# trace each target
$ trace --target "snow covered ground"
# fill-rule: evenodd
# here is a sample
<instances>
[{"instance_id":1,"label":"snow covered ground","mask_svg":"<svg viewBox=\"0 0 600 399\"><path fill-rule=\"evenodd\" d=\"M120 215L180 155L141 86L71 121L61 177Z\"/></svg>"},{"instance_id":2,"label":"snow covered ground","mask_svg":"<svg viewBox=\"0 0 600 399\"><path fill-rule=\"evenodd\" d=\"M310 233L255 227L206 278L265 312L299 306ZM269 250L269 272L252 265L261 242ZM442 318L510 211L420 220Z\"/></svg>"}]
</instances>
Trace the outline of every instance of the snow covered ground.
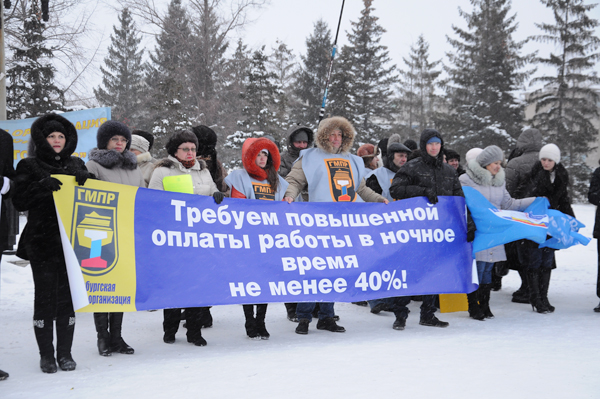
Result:
<instances>
[{"instance_id":1,"label":"snow covered ground","mask_svg":"<svg viewBox=\"0 0 600 399\"><path fill-rule=\"evenodd\" d=\"M343 303L336 304L336 312L347 332L342 334L316 330L316 322L311 323L308 336L294 334L295 324L286 319L283 304L270 304L267 315L267 327L272 337L267 341L253 341L245 337L242 306L213 307L214 327L202 331L209 346L196 347L186 342L184 330L180 329L174 346L162 343L162 311L125 314L123 337L136 350L135 355L115 355L105 358L98 355L92 314L78 314L73 351L78 370L47 375L41 372L32 324L33 304L33 283L29 266L23 268L7 263L12 257L6 256L2 259L0 303L0 368L11 373L8 380L0 382L0 398L99 398L183 398L187 397L216 398L366 398L434 398L600 398L600 314L591 311L598 303L595 286L597 267L596 240L586 247L579 246L557 252L558 269L553 272L549 298L557 311L553 314L543 315L532 312L530 305L510 303L511 293L518 288L518 277L514 271L504 278L502 291L492 293L491 308L497 318L481 322L470 319L465 312L438 315L440 319L451 322L447 329L418 326L419 303L411 302L406 331L392 330L393 314L372 315L367 308ZM583 234L591 238L595 207L587 205L574 206L577 218L586 224Z\"/></svg>"}]
</instances>

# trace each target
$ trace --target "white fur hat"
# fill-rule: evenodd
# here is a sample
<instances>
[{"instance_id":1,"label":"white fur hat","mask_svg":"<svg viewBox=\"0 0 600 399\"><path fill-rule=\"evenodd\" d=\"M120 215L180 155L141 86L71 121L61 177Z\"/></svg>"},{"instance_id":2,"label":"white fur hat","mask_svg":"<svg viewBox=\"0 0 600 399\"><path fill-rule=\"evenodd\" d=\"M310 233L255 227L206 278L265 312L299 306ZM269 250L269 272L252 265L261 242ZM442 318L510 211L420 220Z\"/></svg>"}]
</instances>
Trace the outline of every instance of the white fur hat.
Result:
<instances>
[{"instance_id":1,"label":"white fur hat","mask_svg":"<svg viewBox=\"0 0 600 399\"><path fill-rule=\"evenodd\" d=\"M475 160L479 154L484 150L476 147L471 149L466 153L465 158L467 163L472 160Z\"/></svg>"},{"instance_id":2,"label":"white fur hat","mask_svg":"<svg viewBox=\"0 0 600 399\"><path fill-rule=\"evenodd\" d=\"M539 159L545 158L548 159L553 160L556 164L560 163L561 153L559 147L554 144L548 144L544 146L540 149L539 155Z\"/></svg>"}]
</instances>

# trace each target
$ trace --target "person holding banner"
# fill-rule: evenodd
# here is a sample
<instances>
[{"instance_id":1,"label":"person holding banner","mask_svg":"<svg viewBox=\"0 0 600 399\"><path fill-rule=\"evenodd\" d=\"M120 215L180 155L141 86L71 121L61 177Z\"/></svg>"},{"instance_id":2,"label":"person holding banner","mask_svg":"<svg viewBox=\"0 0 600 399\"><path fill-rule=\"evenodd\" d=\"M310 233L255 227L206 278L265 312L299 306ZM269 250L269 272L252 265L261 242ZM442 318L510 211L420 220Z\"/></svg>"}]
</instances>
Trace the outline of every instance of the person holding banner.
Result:
<instances>
[{"instance_id":1,"label":"person holding banner","mask_svg":"<svg viewBox=\"0 0 600 399\"><path fill-rule=\"evenodd\" d=\"M28 221L20 237L17 256L30 260L35 289L34 300L34 330L41 357L40 368L45 373L55 373L58 365L64 372L76 369L76 363L73 359L71 353L75 323L75 317L60 236L57 215L52 192L60 190L62 183L50 175L57 174L75 176L76 182L82 186L87 179L94 176L88 172L82 160L71 155L75 151L78 139L76 130L72 123L60 115L51 113L38 118L32 125L28 157L20 161L17 167L13 200L13 204L18 211L28 211ZM55 360L53 343L54 325L56 323L57 347Z\"/></svg>"},{"instance_id":2,"label":"person holding banner","mask_svg":"<svg viewBox=\"0 0 600 399\"><path fill-rule=\"evenodd\" d=\"M224 180L231 190L231 198L238 198L274 201L282 201L288 184L277 172L280 166L280 154L276 144L266 138L249 138L244 143L242 149L242 161L244 169L231 172ZM252 339L269 339L270 335L265 326L265 320L267 304L257 304L255 305L243 305L245 320L245 328L248 337ZM256 317L254 313L254 306L256 306Z\"/></svg>"},{"instance_id":3,"label":"person holding banner","mask_svg":"<svg viewBox=\"0 0 600 399\"><path fill-rule=\"evenodd\" d=\"M171 136L166 145L168 157L158 162L150 180L149 189L183 192L191 194L213 196L218 205L222 201L225 195L219 191L213 180L205 162L196 158L196 153L198 146L198 140L195 134L189 130L181 130ZM197 346L206 346L207 342L201 335L202 320L209 311L208 307L185 308L187 335L187 341ZM163 309L164 318L163 325L164 334L163 341L168 344L173 344L179 327L182 309Z\"/></svg>"},{"instance_id":4,"label":"person holding banner","mask_svg":"<svg viewBox=\"0 0 600 399\"><path fill-rule=\"evenodd\" d=\"M426 196L430 203L435 205L438 201L438 196L464 196L458 177L454 168L444 162L443 147L444 143L441 135L436 129L424 129L420 138L420 156L411 160L398 170L391 184L390 191L391 197L397 200L422 196ZM450 324L440 320L435 316L436 306L436 295L424 295L421 307L420 325L436 327L446 327ZM398 305L401 310L396 312L396 320L394 324L394 329L403 329L408 313L407 306L411 299L404 297ZM470 220L468 240L472 241L474 237L474 224Z\"/></svg>"},{"instance_id":5,"label":"person holding banner","mask_svg":"<svg viewBox=\"0 0 600 399\"><path fill-rule=\"evenodd\" d=\"M567 170L560 162L561 155L559 147L554 144L547 144L539 150L539 161L535 163L530 173L526 176L521 185L517 190L517 197L527 196L546 197L550 204L550 209L554 209L571 216L575 217L571 204L571 199L568 191L569 183L569 176ZM529 287L529 298L533 310L539 313L554 313L555 307L550 304L547 298L552 269L555 264L554 254L555 250L549 247L539 248L538 244L529 240L525 240L524 244L519 247L519 257L526 268L527 279Z\"/></svg>"},{"instance_id":6,"label":"person holding banner","mask_svg":"<svg viewBox=\"0 0 600 399\"><path fill-rule=\"evenodd\" d=\"M309 202L382 202L387 204L389 201L366 186L365 181L366 172L362 158L348 153L352 147L356 133L350 122L344 118L336 116L322 120L318 128L315 141L317 148L302 150L298 159L285 179L290 184L284 194L284 200L290 203L305 189L309 191ZM320 302L319 307L317 329L335 332L345 332L345 328L337 325L334 319L334 303L328 302ZM312 312L316 306L316 302L304 302L297 305L296 313L299 320L299 324L296 329L297 334L308 334L308 326L312 319Z\"/></svg>"},{"instance_id":7,"label":"person holding banner","mask_svg":"<svg viewBox=\"0 0 600 399\"><path fill-rule=\"evenodd\" d=\"M136 155L130 149L132 138L130 129L123 123L116 121L107 121L100 126L97 132L97 148L90 151L89 160L86 165L90 171L96 175L99 180L115 183L140 187L146 187L142 173L137 164ZM113 312L111 313L94 313L94 320L98 339L97 343L99 354L103 356L110 356L113 351L124 354L134 354L134 349L125 342L121 336L123 316L123 312Z\"/></svg>"},{"instance_id":8,"label":"person holding banner","mask_svg":"<svg viewBox=\"0 0 600 399\"><path fill-rule=\"evenodd\" d=\"M11 179L14 178L15 171L13 165L13 139L11 135L4 130L0 129L0 201L8 201L11 194ZM7 249L9 241L8 238L8 230L9 232L6 210L2 203L0 203L0 262L2 258L2 251ZM9 373L0 370L0 380L4 380L9 377Z\"/></svg>"},{"instance_id":9,"label":"person holding banner","mask_svg":"<svg viewBox=\"0 0 600 399\"><path fill-rule=\"evenodd\" d=\"M506 189L505 173L501 165L504 159L504 154L499 147L492 145L485 148L474 160L470 160L466 166L466 173L461 175L459 179L462 186L473 187L478 191L494 206L499 209L524 211L535 199L534 197L519 199L513 199ZM470 317L477 320L483 320L494 317L489 307L489 303L492 286L492 270L495 262L506 261L504 245L500 245L489 249L475 253L479 283L479 289L467 295Z\"/></svg>"}]
</instances>

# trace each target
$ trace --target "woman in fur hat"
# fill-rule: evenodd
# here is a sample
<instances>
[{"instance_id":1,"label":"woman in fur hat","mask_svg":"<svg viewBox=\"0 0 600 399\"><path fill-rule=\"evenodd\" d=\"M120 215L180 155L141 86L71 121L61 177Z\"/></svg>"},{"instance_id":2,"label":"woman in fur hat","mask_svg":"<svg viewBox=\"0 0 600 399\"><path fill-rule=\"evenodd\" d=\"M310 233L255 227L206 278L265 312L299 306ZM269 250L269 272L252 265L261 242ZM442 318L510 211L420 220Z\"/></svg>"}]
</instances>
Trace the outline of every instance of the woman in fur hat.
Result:
<instances>
[{"instance_id":1,"label":"woman in fur hat","mask_svg":"<svg viewBox=\"0 0 600 399\"><path fill-rule=\"evenodd\" d=\"M192 128L192 132L196 135L198 142L197 158L205 162L213 180L220 192L227 193L227 187L224 180L227 175L227 171L217 157L216 145L217 143L217 135L212 129L204 125L200 125Z\"/></svg>"},{"instance_id":2,"label":"woman in fur hat","mask_svg":"<svg viewBox=\"0 0 600 399\"><path fill-rule=\"evenodd\" d=\"M149 141L143 136L132 133L132 140L130 150L136 157L137 164L141 171L145 182L145 187L147 187L153 172L155 165L157 161L154 159L149 151L150 145ZM133 132L141 132L137 130Z\"/></svg>"},{"instance_id":3,"label":"woman in fur hat","mask_svg":"<svg viewBox=\"0 0 600 399\"><path fill-rule=\"evenodd\" d=\"M280 166L280 154L276 145L270 140L266 138L250 138L245 141L242 148L242 160L244 169L232 171L224 180L231 190L231 198L241 198L278 201L282 201L288 183L276 173ZM248 337L252 339L269 339L270 335L265 326L265 320L267 304L257 304L255 305L243 305L245 320L245 327ZM254 306L256 306L256 317L254 313Z\"/></svg>"},{"instance_id":4,"label":"woman in fur hat","mask_svg":"<svg viewBox=\"0 0 600 399\"><path fill-rule=\"evenodd\" d=\"M186 174L191 176L194 194L199 195L213 196L218 205L225 196L217 189L205 162L196 158L198 145L198 139L191 130L183 130L177 132L170 137L166 145L168 157L158 162L150 180L149 189L165 190L163 182L164 178ZM187 335L187 341L197 346L206 346L207 344L201 333L202 319L208 311L208 307L185 308ZM163 313L164 317L163 325L164 335L162 340L166 343L171 344L175 342L175 336L178 330L182 309L164 309Z\"/></svg>"},{"instance_id":5,"label":"woman in fur hat","mask_svg":"<svg viewBox=\"0 0 600 399\"><path fill-rule=\"evenodd\" d=\"M80 158L71 156L77 147L77 132L73 124L60 115L51 113L38 118L32 125L28 157L18 162L16 174L13 201L15 208L19 211L29 211L27 224L20 238L18 252L19 257L30 260L35 289L34 310L34 330L41 357L40 366L44 373L53 373L57 371L53 339L54 323L57 337L56 356L60 368L65 371L75 370L76 364L71 355L75 318L52 192L60 190L62 183L50 175L55 174L75 176L77 183L82 186L91 175Z\"/></svg>"},{"instance_id":6,"label":"woman in fur hat","mask_svg":"<svg viewBox=\"0 0 600 399\"><path fill-rule=\"evenodd\" d=\"M531 171L519 186L515 195L519 197L526 196L546 197L550 204L550 209L555 209L570 216L575 217L571 204L571 199L568 191L569 177L567 170L560 162L561 155L560 150L555 144L547 144L541 148L538 155L539 161L535 163ZM526 272L529 289L529 297L533 310L539 313L552 313L555 309L549 302L547 297L552 268L555 264L554 254L555 250L550 248L539 248L538 244L532 241L526 240L524 244L519 247L519 256L524 260L523 264L526 268Z\"/></svg>"},{"instance_id":7,"label":"woman in fur hat","mask_svg":"<svg viewBox=\"0 0 600 399\"><path fill-rule=\"evenodd\" d=\"M462 186L467 186L475 188L493 205L498 209L515 210L521 211L528 207L535 199L535 197L519 199L513 199L506 189L505 173L502 164L504 157L502 150L494 144L485 148L476 158L469 161L466 166L466 173L462 174L459 179ZM469 316L477 320L494 317L489 307L490 294L492 286L492 270L494 263L506 260L504 245L481 251L476 253L476 260L479 283L479 289L467 295L469 307Z\"/></svg>"},{"instance_id":8,"label":"woman in fur hat","mask_svg":"<svg viewBox=\"0 0 600 399\"><path fill-rule=\"evenodd\" d=\"M131 144L131 132L125 124L117 121L107 121L100 126L97 133L97 147L90 152L87 168L101 180L109 182L141 187L146 186L142 173L138 166L135 154L129 151ZM111 313L94 313L94 320L98 339L97 343L99 354L103 356L110 356L112 352L127 354L134 354L134 349L125 342L121 335L123 312L113 312Z\"/></svg>"}]
</instances>

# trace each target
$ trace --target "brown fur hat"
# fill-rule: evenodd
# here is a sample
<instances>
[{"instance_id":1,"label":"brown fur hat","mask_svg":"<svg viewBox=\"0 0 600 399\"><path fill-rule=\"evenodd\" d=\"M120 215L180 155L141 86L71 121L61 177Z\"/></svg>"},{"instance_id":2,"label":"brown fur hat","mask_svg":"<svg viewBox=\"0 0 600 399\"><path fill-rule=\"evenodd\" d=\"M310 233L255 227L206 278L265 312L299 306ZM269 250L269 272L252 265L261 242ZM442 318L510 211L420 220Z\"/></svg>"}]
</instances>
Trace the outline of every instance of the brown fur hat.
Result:
<instances>
[{"instance_id":1,"label":"brown fur hat","mask_svg":"<svg viewBox=\"0 0 600 399\"><path fill-rule=\"evenodd\" d=\"M242 160L244 168L252 177L260 181L266 180L268 176L267 171L259 167L255 162L257 156L262 149L266 149L269 151L269 155L273 162L273 166L276 172L280 166L280 154L276 144L272 141L264 137L262 138L252 138L246 139L242 147Z\"/></svg>"},{"instance_id":2,"label":"brown fur hat","mask_svg":"<svg viewBox=\"0 0 600 399\"><path fill-rule=\"evenodd\" d=\"M321 121L318 128L316 136L316 146L325 151L332 154L349 152L352 147L356 133L351 123L347 119L338 116L334 116ZM338 151L334 150L329 141L329 137L330 133L338 128L342 133L342 143Z\"/></svg>"}]
</instances>

